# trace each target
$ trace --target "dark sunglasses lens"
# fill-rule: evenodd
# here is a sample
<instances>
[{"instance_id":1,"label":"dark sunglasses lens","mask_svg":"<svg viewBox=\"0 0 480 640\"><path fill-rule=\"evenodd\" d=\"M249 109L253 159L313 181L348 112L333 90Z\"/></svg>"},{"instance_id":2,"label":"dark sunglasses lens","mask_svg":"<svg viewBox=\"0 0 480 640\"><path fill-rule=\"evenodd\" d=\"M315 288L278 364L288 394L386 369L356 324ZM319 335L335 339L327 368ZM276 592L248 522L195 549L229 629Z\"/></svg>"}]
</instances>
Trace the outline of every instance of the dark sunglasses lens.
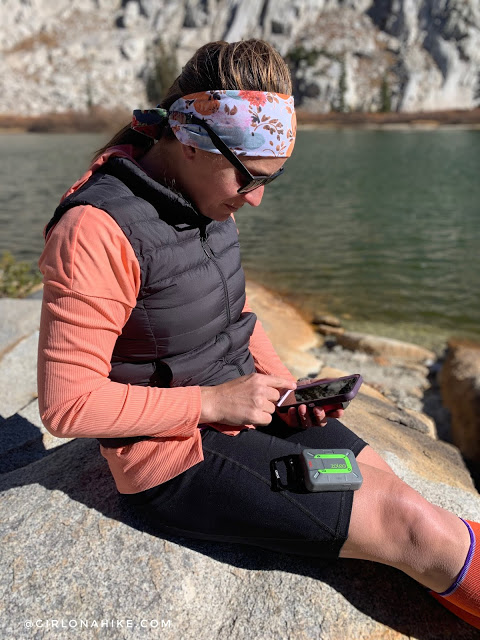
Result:
<instances>
[{"instance_id":1,"label":"dark sunglasses lens","mask_svg":"<svg viewBox=\"0 0 480 640\"><path fill-rule=\"evenodd\" d=\"M250 181L244 186L238 189L238 193L247 193L256 189L266 184L270 181L270 178L260 177Z\"/></svg>"},{"instance_id":2,"label":"dark sunglasses lens","mask_svg":"<svg viewBox=\"0 0 480 640\"><path fill-rule=\"evenodd\" d=\"M240 188L237 192L241 194L243 193L247 193L267 184L268 184L278 177L283 171L283 167L273 174L269 176L260 176L256 177L250 181L244 186Z\"/></svg>"}]
</instances>

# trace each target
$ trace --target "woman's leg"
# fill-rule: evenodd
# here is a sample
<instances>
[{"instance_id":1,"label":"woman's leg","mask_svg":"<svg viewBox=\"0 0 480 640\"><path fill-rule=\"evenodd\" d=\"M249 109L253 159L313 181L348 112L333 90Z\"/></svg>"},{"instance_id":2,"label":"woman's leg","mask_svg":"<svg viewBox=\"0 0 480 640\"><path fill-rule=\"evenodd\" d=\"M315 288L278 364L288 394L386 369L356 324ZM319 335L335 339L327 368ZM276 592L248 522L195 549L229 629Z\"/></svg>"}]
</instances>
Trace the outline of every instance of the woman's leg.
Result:
<instances>
[{"instance_id":1,"label":"woman's leg","mask_svg":"<svg viewBox=\"0 0 480 640\"><path fill-rule=\"evenodd\" d=\"M335 420L330 427L297 431L277 424L267 429L244 432L234 438L210 431L203 434L205 461L164 484L144 493L141 503L156 529L188 537L246 543L290 553L324 557L339 557L365 559L396 567L432 590L442 593L451 587L464 566L470 546L468 529L462 521L451 513L429 503L396 476L379 455ZM364 480L361 488L354 492L322 492L272 491L270 460L297 453L303 447L322 448L351 448L357 456ZM456 599L446 602L462 609L455 614L466 620L461 611L469 611L471 625L477 626L476 618L480 608L477 573L480 563L479 554L474 556L463 585L456 590Z\"/></svg>"},{"instance_id":2,"label":"woman's leg","mask_svg":"<svg viewBox=\"0 0 480 640\"><path fill-rule=\"evenodd\" d=\"M361 489L354 492L352 511L347 539L340 551L340 557L364 559L386 564L400 569L422 584L440 593L449 588L463 567L470 545L470 537L467 527L457 516L427 501L417 492L401 480L375 450L366 444L356 456L364 479ZM306 445L329 448L333 442L323 440L327 435L326 428L310 429L286 438Z\"/></svg>"},{"instance_id":3,"label":"woman's leg","mask_svg":"<svg viewBox=\"0 0 480 640\"><path fill-rule=\"evenodd\" d=\"M340 557L371 560L398 568L422 584L437 592L443 592L450 587L463 567L470 545L470 537L467 527L456 515L431 504L389 470L385 470L362 463L362 452L358 457L363 479L362 487L355 492L348 537L340 552Z\"/></svg>"}]
</instances>

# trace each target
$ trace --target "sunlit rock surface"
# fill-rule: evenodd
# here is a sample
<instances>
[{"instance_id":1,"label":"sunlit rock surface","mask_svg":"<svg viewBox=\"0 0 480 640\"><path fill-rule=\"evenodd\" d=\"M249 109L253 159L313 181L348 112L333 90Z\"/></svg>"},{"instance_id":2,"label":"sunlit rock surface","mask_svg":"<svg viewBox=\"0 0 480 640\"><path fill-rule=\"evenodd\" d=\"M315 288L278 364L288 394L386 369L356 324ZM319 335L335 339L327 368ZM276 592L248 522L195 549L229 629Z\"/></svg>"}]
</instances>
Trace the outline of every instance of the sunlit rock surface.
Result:
<instances>
[{"instance_id":1,"label":"sunlit rock surface","mask_svg":"<svg viewBox=\"0 0 480 640\"><path fill-rule=\"evenodd\" d=\"M69 442L59 439L51 449L39 422L35 386L27 369L35 365L40 302L7 301L9 323L23 317L23 326L13 332L2 359L0 413L10 415L0 421L2 474L0 480L0 614L3 638L68 639L75 625L85 638L160 638L164 640L228 638L239 640L279 638L337 640L341 638L398 640L435 638L476 639L479 631L457 619L431 598L422 587L395 569L360 561L327 562L267 552L259 549L174 538L157 532L122 507L97 441L80 438ZM365 384L341 419L380 452L396 473L427 499L468 519L480 520L480 499L457 448L437 440L382 394ZM251 299L272 335L280 336L290 322L301 334L301 319L271 294L250 286ZM337 375L332 369L322 369L320 375ZM0 317L1 336L9 335Z\"/></svg>"}]
</instances>

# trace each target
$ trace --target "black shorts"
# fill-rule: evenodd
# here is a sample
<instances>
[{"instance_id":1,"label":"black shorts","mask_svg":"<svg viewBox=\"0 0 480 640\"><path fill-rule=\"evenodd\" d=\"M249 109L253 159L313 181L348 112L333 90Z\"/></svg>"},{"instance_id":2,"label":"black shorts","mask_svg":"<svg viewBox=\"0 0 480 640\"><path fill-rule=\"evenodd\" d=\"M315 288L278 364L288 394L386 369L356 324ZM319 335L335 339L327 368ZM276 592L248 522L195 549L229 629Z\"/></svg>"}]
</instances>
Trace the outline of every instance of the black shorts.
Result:
<instances>
[{"instance_id":1,"label":"black shorts","mask_svg":"<svg viewBox=\"0 0 480 640\"><path fill-rule=\"evenodd\" d=\"M299 453L304 447L351 449L356 456L367 444L337 420L329 419L327 426L303 430L292 429L276 417L269 426L240 432L236 437L228 436L209 428L202 432L204 460L178 476L160 485L139 493L122 496L124 503L142 517L155 532L196 539L247 544L278 551L312 557L337 558L341 548L347 538L354 491L324 492L309 493L303 485L290 479L286 471L283 476L281 461L278 466L282 480L289 488L277 491L271 470L271 460Z\"/></svg>"}]
</instances>

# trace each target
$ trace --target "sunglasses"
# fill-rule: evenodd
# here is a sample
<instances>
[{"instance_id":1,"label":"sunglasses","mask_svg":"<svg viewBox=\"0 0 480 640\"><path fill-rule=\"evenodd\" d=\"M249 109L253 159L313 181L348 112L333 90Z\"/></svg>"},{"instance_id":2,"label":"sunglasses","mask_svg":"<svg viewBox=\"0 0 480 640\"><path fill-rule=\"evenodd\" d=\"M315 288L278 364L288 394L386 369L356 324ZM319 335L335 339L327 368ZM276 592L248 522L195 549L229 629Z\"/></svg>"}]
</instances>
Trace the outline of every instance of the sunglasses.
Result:
<instances>
[{"instance_id":1,"label":"sunglasses","mask_svg":"<svg viewBox=\"0 0 480 640\"><path fill-rule=\"evenodd\" d=\"M194 124L200 126L205 129L213 144L220 152L247 180L246 184L238 189L237 193L242 194L250 192L271 182L283 173L284 167L282 167L277 171L272 174L267 176L263 175L253 176L245 166L205 121L192 114L185 114L187 124Z\"/></svg>"}]
</instances>

